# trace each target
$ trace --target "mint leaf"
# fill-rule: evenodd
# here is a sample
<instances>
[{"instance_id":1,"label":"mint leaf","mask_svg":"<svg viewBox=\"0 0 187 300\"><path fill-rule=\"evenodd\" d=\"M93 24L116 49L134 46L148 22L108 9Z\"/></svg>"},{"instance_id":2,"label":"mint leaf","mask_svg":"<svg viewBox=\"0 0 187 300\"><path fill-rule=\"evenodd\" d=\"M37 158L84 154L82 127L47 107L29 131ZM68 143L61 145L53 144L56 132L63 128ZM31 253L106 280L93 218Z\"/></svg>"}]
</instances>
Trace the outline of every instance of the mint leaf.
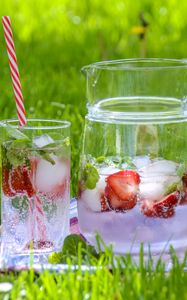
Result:
<instances>
[{"instance_id":1,"label":"mint leaf","mask_svg":"<svg viewBox=\"0 0 187 300\"><path fill-rule=\"evenodd\" d=\"M49 162L53 165L56 163L50 154L53 153L57 155L56 150L61 151L62 145L59 145L59 143L55 143L51 137L47 134L44 134L34 139L33 144L29 138L19 130L14 128L13 128L7 124L6 131L7 129L7 133L11 138L15 139L6 147L7 154L7 158L10 164L16 167L22 164L26 164L29 158L30 153L29 149L35 148L35 154L36 156L40 156L45 160ZM67 138L63 141L65 146L69 145L69 138ZM43 147L42 143L44 143ZM32 154L34 153L33 151Z\"/></svg>"},{"instance_id":2,"label":"mint leaf","mask_svg":"<svg viewBox=\"0 0 187 300\"><path fill-rule=\"evenodd\" d=\"M60 144L59 141L55 142L48 134L44 134L39 137L37 137L34 139L33 146L35 147L36 151L38 151L41 157L49 162L53 165L55 164L55 161L50 154L55 154L53 155L60 156L65 155L69 153L69 146L68 148L70 141L68 136L66 139L64 139Z\"/></svg>"},{"instance_id":3,"label":"mint leaf","mask_svg":"<svg viewBox=\"0 0 187 300\"><path fill-rule=\"evenodd\" d=\"M20 149L24 149L28 147L29 146L31 146L31 143L29 139L18 139L13 141L12 141L9 147L9 148Z\"/></svg>"},{"instance_id":4,"label":"mint leaf","mask_svg":"<svg viewBox=\"0 0 187 300\"><path fill-rule=\"evenodd\" d=\"M136 169L135 163L134 165L133 160L131 157L127 156L125 156L125 157L121 159L121 161L119 165L120 169L122 166L122 164L127 164L126 168L134 170Z\"/></svg>"},{"instance_id":5,"label":"mint leaf","mask_svg":"<svg viewBox=\"0 0 187 300\"><path fill-rule=\"evenodd\" d=\"M50 143L42 147L39 147L43 150L47 149L53 151L53 148L57 147L57 143L53 142L51 143Z\"/></svg>"},{"instance_id":6,"label":"mint leaf","mask_svg":"<svg viewBox=\"0 0 187 300\"><path fill-rule=\"evenodd\" d=\"M49 151L40 150L38 151L41 157L45 160L49 162L53 165L55 165L55 161L54 160L48 152Z\"/></svg>"},{"instance_id":7,"label":"mint leaf","mask_svg":"<svg viewBox=\"0 0 187 300\"><path fill-rule=\"evenodd\" d=\"M63 140L65 141L63 141L66 146L70 146L70 138L68 137Z\"/></svg>"},{"instance_id":8,"label":"mint leaf","mask_svg":"<svg viewBox=\"0 0 187 300\"><path fill-rule=\"evenodd\" d=\"M28 200L26 196L18 196L17 198L17 196L13 198L11 202L13 207L21 211L21 212L24 211L28 210Z\"/></svg>"},{"instance_id":9,"label":"mint leaf","mask_svg":"<svg viewBox=\"0 0 187 300\"><path fill-rule=\"evenodd\" d=\"M81 250L81 258L82 262L87 263L94 259L99 259L103 252L97 253L94 247L90 245L88 245L84 239L80 236L75 234L71 234L65 238L63 246L61 252L55 252L51 254L48 258L49 263L56 264L63 263L67 263L67 259L69 258L73 264L77 264L78 262L78 253L80 248Z\"/></svg>"},{"instance_id":10,"label":"mint leaf","mask_svg":"<svg viewBox=\"0 0 187 300\"><path fill-rule=\"evenodd\" d=\"M49 221L55 214L57 210L57 204L55 202L51 202L47 197L43 196L42 195L42 199L41 197L43 204L43 210L46 212L46 216Z\"/></svg>"},{"instance_id":11,"label":"mint leaf","mask_svg":"<svg viewBox=\"0 0 187 300\"><path fill-rule=\"evenodd\" d=\"M181 164L180 163L179 167L176 172L178 176L182 177L185 172L186 172L187 168L187 163L185 162Z\"/></svg>"},{"instance_id":12,"label":"mint leaf","mask_svg":"<svg viewBox=\"0 0 187 300\"><path fill-rule=\"evenodd\" d=\"M96 158L96 162L99 163L103 163L106 159L106 157L104 156L100 156Z\"/></svg>"},{"instance_id":13,"label":"mint leaf","mask_svg":"<svg viewBox=\"0 0 187 300\"><path fill-rule=\"evenodd\" d=\"M7 158L10 164L14 167L18 167L19 165L26 164L27 160L26 154L25 151L21 150L21 151L18 149L8 149L7 152Z\"/></svg>"},{"instance_id":14,"label":"mint leaf","mask_svg":"<svg viewBox=\"0 0 187 300\"><path fill-rule=\"evenodd\" d=\"M94 189L95 188L97 183L99 179L99 174L97 170L92 164L88 163L85 166L85 167L83 171L83 180L86 188L90 189Z\"/></svg>"},{"instance_id":15,"label":"mint leaf","mask_svg":"<svg viewBox=\"0 0 187 300\"><path fill-rule=\"evenodd\" d=\"M174 182L176 183L173 183L166 187L166 189L164 194L165 196L170 194L178 190L178 182Z\"/></svg>"},{"instance_id":16,"label":"mint leaf","mask_svg":"<svg viewBox=\"0 0 187 300\"><path fill-rule=\"evenodd\" d=\"M62 253L65 255L69 255L76 256L78 252L78 247L79 243L81 243L81 247L82 249L86 249L87 245L84 239L80 236L75 234L71 234L65 238L64 243L62 249Z\"/></svg>"},{"instance_id":17,"label":"mint leaf","mask_svg":"<svg viewBox=\"0 0 187 300\"><path fill-rule=\"evenodd\" d=\"M30 141L28 140L15 140L8 145L8 147L6 144L6 155L9 162L9 163L15 167L16 167L23 164L27 164L29 153L28 149L30 145Z\"/></svg>"},{"instance_id":18,"label":"mint leaf","mask_svg":"<svg viewBox=\"0 0 187 300\"><path fill-rule=\"evenodd\" d=\"M11 138L19 140L29 140L29 138L19 130L15 128L13 128L7 124L6 125L6 129L7 133Z\"/></svg>"},{"instance_id":19,"label":"mint leaf","mask_svg":"<svg viewBox=\"0 0 187 300\"><path fill-rule=\"evenodd\" d=\"M94 246L90 245L87 245L87 250L90 255L95 257L98 258L99 258L100 254L98 253L97 252Z\"/></svg>"},{"instance_id":20,"label":"mint leaf","mask_svg":"<svg viewBox=\"0 0 187 300\"><path fill-rule=\"evenodd\" d=\"M2 145L1 147L1 151L2 165L6 167L8 169L12 168L11 167L11 166L7 157L7 150L5 146L6 145Z\"/></svg>"},{"instance_id":21,"label":"mint leaf","mask_svg":"<svg viewBox=\"0 0 187 300\"><path fill-rule=\"evenodd\" d=\"M14 140L4 143L6 150L6 157L8 161L12 166L16 167L20 165L21 164L26 164L26 163L28 160L28 147L32 146L31 145L31 142L29 138L19 130L15 128L13 128L7 124L6 127L7 134Z\"/></svg>"}]
</instances>

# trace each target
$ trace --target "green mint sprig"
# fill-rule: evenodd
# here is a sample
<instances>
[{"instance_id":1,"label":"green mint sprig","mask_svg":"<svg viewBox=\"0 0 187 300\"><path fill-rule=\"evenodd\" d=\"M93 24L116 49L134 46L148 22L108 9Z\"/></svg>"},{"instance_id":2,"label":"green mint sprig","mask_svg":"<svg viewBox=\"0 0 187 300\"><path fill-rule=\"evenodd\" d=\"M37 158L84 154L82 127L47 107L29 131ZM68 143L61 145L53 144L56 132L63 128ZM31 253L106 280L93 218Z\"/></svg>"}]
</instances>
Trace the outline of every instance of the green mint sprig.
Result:
<instances>
[{"instance_id":1,"label":"green mint sprig","mask_svg":"<svg viewBox=\"0 0 187 300\"><path fill-rule=\"evenodd\" d=\"M49 263L56 264L58 264L67 263L67 259L71 259L71 260L74 264L78 264L78 254L81 254L82 261L83 263L87 263L91 261L93 259L99 259L102 253L104 252L101 252L97 253L94 247L90 245L80 236L75 234L71 234L65 238L63 246L61 251L52 253L48 258Z\"/></svg>"},{"instance_id":2,"label":"green mint sprig","mask_svg":"<svg viewBox=\"0 0 187 300\"><path fill-rule=\"evenodd\" d=\"M187 170L187 163L185 162L181 164L180 164L178 168L176 173L177 173L178 176L182 177Z\"/></svg>"},{"instance_id":3,"label":"green mint sprig","mask_svg":"<svg viewBox=\"0 0 187 300\"><path fill-rule=\"evenodd\" d=\"M100 156L96 158L95 163L101 165L110 166L114 166L120 169L123 169L125 164L127 169L136 169L136 167L133 162L133 160L132 158L128 156L122 157L114 157L112 156L108 157L102 156Z\"/></svg>"},{"instance_id":4,"label":"green mint sprig","mask_svg":"<svg viewBox=\"0 0 187 300\"><path fill-rule=\"evenodd\" d=\"M10 125L6 124L6 131L9 137L16 140L28 140L28 141L30 140L27 135L26 135L19 130L15 128L12 128Z\"/></svg>"},{"instance_id":5,"label":"green mint sprig","mask_svg":"<svg viewBox=\"0 0 187 300\"><path fill-rule=\"evenodd\" d=\"M166 196L178 190L181 190L181 185L179 181L176 182L171 184L167 186L164 194Z\"/></svg>"},{"instance_id":6,"label":"green mint sprig","mask_svg":"<svg viewBox=\"0 0 187 300\"><path fill-rule=\"evenodd\" d=\"M185 162L181 164L180 164L176 172L176 173L178 176L179 177L177 181L167 186L164 194L167 195L174 192L178 190L179 191L181 191L183 188L182 178L186 172L187 168L187 163Z\"/></svg>"},{"instance_id":7,"label":"green mint sprig","mask_svg":"<svg viewBox=\"0 0 187 300\"><path fill-rule=\"evenodd\" d=\"M85 187L89 189L93 189L95 188L97 183L99 179L99 174L95 166L94 167L91 163L87 163L84 167L82 174L82 177Z\"/></svg>"},{"instance_id":8,"label":"green mint sprig","mask_svg":"<svg viewBox=\"0 0 187 300\"><path fill-rule=\"evenodd\" d=\"M11 203L13 208L17 210L18 210L19 214L22 219L25 219L27 217L28 213L28 198L24 195L22 195L17 196L11 199Z\"/></svg>"},{"instance_id":9,"label":"green mint sprig","mask_svg":"<svg viewBox=\"0 0 187 300\"><path fill-rule=\"evenodd\" d=\"M32 155L36 149L35 154L36 156L40 156L44 159L49 162L54 166L55 162L51 154L57 155L55 151L60 151L62 147L62 144L56 143L53 141L50 143L46 145L39 147L33 143L31 139L26 135L19 130L8 125L7 125L6 129L7 135L8 135L10 139L9 141L5 143L6 152L6 156L10 165L14 167L16 167L20 165L27 165L28 161L29 161L29 157L31 154L30 150L32 150ZM70 140L66 139L64 141L64 145L69 145L69 141ZM52 140L50 137L49 138Z\"/></svg>"},{"instance_id":10,"label":"green mint sprig","mask_svg":"<svg viewBox=\"0 0 187 300\"><path fill-rule=\"evenodd\" d=\"M29 150L30 145L30 141L26 139L22 140L21 139L17 140L14 140L6 146L6 156L10 164L16 167L23 164L27 165L27 164L29 153L28 148Z\"/></svg>"}]
</instances>

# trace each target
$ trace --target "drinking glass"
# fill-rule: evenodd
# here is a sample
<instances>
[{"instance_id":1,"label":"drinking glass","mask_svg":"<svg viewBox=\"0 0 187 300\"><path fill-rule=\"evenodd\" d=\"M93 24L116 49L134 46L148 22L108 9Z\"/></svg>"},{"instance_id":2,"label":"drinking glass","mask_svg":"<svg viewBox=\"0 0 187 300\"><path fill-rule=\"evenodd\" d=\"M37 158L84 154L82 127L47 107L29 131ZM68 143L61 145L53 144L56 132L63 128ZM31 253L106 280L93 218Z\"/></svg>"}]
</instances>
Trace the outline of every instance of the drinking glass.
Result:
<instances>
[{"instance_id":1,"label":"drinking glass","mask_svg":"<svg viewBox=\"0 0 187 300\"><path fill-rule=\"evenodd\" d=\"M1 264L6 267L27 265L32 259L32 263L46 263L48 255L53 251L60 251L65 236L69 233L69 214L70 192L69 186L70 178L70 123L66 121L35 119L29 119L25 127L19 127L17 120L9 120L1 122L1 132L2 178L2 231L1 254Z\"/></svg>"},{"instance_id":2,"label":"drinking glass","mask_svg":"<svg viewBox=\"0 0 187 300\"><path fill-rule=\"evenodd\" d=\"M87 80L87 89L86 93L88 113L85 120L80 168L78 207L79 224L81 232L90 243L96 245L95 236L97 231L107 246L112 243L115 253L125 253L130 252L135 257L139 254L140 244L144 243L145 256L151 252L155 257L164 252L168 256L170 245L173 246L178 255L182 255L187 248L187 106L187 62L183 60L159 59L130 59L114 61L98 62L82 68Z\"/></svg>"}]
</instances>

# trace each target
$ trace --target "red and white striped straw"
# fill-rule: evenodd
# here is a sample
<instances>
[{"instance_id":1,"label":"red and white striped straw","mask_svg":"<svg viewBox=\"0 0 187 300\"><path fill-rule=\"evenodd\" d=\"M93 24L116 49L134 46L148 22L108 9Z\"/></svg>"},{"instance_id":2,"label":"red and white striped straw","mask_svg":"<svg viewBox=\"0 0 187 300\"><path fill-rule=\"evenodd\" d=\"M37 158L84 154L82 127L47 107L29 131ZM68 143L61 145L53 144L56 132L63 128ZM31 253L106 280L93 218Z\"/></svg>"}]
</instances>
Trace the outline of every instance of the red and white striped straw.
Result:
<instances>
[{"instance_id":1,"label":"red and white striped straw","mask_svg":"<svg viewBox=\"0 0 187 300\"><path fill-rule=\"evenodd\" d=\"M24 100L23 98L21 85L19 72L18 67L16 54L15 49L12 32L10 18L9 16L3 16L2 19L6 44L9 61L10 68L14 94L16 102L17 113L20 126L22 126L26 125L26 116L24 104Z\"/></svg>"},{"instance_id":2,"label":"red and white striped straw","mask_svg":"<svg viewBox=\"0 0 187 300\"><path fill-rule=\"evenodd\" d=\"M46 241L47 237L46 227L45 222L45 215L42 207L42 203L40 198L36 193L34 200L35 200L36 214L35 212L36 217L36 221L38 229L37 231L38 235L38 240L42 241Z\"/></svg>"}]
</instances>

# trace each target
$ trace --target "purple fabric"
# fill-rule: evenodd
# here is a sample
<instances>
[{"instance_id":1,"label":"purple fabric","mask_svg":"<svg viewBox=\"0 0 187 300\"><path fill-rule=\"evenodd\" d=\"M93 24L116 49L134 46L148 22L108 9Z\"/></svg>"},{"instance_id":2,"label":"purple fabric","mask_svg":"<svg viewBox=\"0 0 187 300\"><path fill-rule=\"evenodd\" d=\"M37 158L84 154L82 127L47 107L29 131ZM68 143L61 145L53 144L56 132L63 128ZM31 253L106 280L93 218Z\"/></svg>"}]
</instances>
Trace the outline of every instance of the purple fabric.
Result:
<instances>
[{"instance_id":1,"label":"purple fabric","mask_svg":"<svg viewBox=\"0 0 187 300\"><path fill-rule=\"evenodd\" d=\"M70 232L73 234L80 234L78 223L78 218L76 217L74 217L70 219Z\"/></svg>"},{"instance_id":2,"label":"purple fabric","mask_svg":"<svg viewBox=\"0 0 187 300\"><path fill-rule=\"evenodd\" d=\"M75 198L71 200L70 207L70 233L75 234L80 234L80 232L78 224L77 209L77 201Z\"/></svg>"}]
</instances>

